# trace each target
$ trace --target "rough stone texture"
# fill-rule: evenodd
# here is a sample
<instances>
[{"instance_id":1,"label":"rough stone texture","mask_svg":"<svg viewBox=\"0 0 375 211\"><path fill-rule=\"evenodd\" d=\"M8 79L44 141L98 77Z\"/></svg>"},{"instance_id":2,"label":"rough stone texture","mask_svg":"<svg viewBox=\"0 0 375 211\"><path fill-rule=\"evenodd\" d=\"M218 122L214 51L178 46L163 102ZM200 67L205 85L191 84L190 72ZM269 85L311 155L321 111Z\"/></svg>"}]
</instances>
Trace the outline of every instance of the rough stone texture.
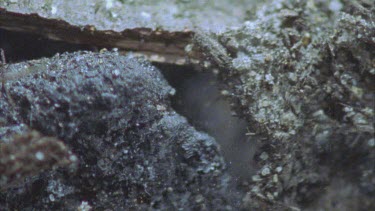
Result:
<instances>
[{"instance_id":1,"label":"rough stone texture","mask_svg":"<svg viewBox=\"0 0 375 211\"><path fill-rule=\"evenodd\" d=\"M340 210L345 203L352 204L346 209L365 210L374 209L375 182L374 167L374 138L375 30L374 14L375 6L373 1L315 1L275 0L267 3L252 16L253 20L246 21L242 28L220 35L199 35L196 43L205 51L208 58L220 68L221 76L236 111L248 120L253 131L266 135L264 151L271 155L269 159L259 161L263 166L254 182L251 193L255 198L268 200L271 204L276 199L280 199L291 205L295 203L305 208L318 199L328 204L318 204L315 208L323 207L329 210ZM354 195L350 202L337 185L330 185L326 195L323 189L338 178L343 179ZM260 209L261 205L257 206L256 200L251 201L251 197L247 197L249 208ZM200 37L209 37L214 40L202 45ZM336 190L337 198L331 197ZM276 167L281 167L281 172L276 171Z\"/></svg>"},{"instance_id":2,"label":"rough stone texture","mask_svg":"<svg viewBox=\"0 0 375 211\"><path fill-rule=\"evenodd\" d=\"M263 144L255 160L261 167L257 175L253 175L248 192L243 201L245 208L257 210L296 210L300 207L305 210L374 210L375 180L374 169L375 151L374 124L375 44L374 1L364 0L307 0L269 0L256 10L250 10L242 27L214 35L201 31L195 31L195 42L204 56L219 68L219 74L225 88L222 92L231 99L232 106L240 116L246 118L251 134L263 135ZM43 99L44 93L33 99L35 91L30 87L21 96L11 89L2 94L1 108L5 112L0 114L0 121L6 134L22 129L21 122L32 127L38 127L43 133L61 135L68 131L66 140L72 148L84 149L75 153L85 157L90 166L81 168L83 179L68 185L69 178L81 178L75 174L60 171L46 174L18 191L9 192L8 199L20 199L29 205L33 203L42 208L44 202L51 208L51 197L59 208L63 202L73 208L90 206L102 208L107 201L112 206L115 200L123 202L125 196L138 200L132 202L126 201L127 205L142 207L142 203L162 208L176 208L174 200L181 199L177 203L196 208L207 201L207 209L215 208L211 204L220 205L223 200L213 201L207 195L217 199L222 197L222 190L212 193L182 197L185 192L170 196L175 189L166 188L162 195L159 205L155 205L157 200L147 196L151 189L147 189L144 182L134 183L130 178L145 178L141 176L120 176L120 183L103 164L113 164L117 168L123 168L123 161L119 165L107 154L116 155L117 146L112 146L110 140L127 144L137 136L142 146L128 146L132 149L140 149L146 146L147 152L165 152L153 148L153 140L165 140L157 143L177 143L177 150L190 145L182 144L180 135L173 135L176 130L169 126L178 125L169 106L162 103L155 106L160 99L156 100L145 92L145 98L130 96L139 101L139 111L130 115L130 120L113 113L114 117L124 121L130 128L121 133L118 128L100 137L100 129L109 127L105 124L117 125L102 111L94 111L95 120L80 111L93 108L89 101L80 101L70 109L63 103L56 106ZM136 29L122 32L100 31L93 27L79 27L65 22L33 15L14 12L1 10L1 27L11 30L21 30L41 34L46 37L79 43L83 41L100 46L118 47L140 51L194 58L195 47L190 45L192 33L184 32L171 33L152 29ZM40 68L35 64L18 73L7 73L8 79L26 75ZM211 183L192 179L199 182L183 186L194 189L202 184L222 184L221 178ZM73 119L65 112L58 112L61 105L63 110L77 111L83 118ZM89 95L98 101L93 102L115 102L110 96ZM134 152L126 162L132 162L131 169L137 168L138 152ZM64 94L71 103L77 93L73 89ZM187 153L179 163L195 166L186 157L190 157L191 153ZM160 128L165 139L150 132L153 128ZM137 125L138 118L142 121L153 115L154 120ZM40 84L53 83L54 79L47 75L46 82L39 80ZM176 187L184 182L179 180L184 176L176 176ZM42 102L41 107L32 107L30 102ZM208 152L199 147L198 158ZM118 108L116 103L111 106L105 103L103 108ZM85 127L87 122L91 123L85 129L77 132L74 128ZM92 175L92 167L103 173ZM157 187L154 191L161 190L153 181L149 187ZM104 86L103 93L114 94ZM46 7L42 13L52 11L52 7ZM212 163L221 163L210 155ZM165 158L156 165L170 162ZM4 207L6 197L2 195L1 202ZM206 141L198 142L200 146L210 143ZM52 120L53 124L46 124L43 120ZM207 61L204 66L213 69ZM107 149L106 155L102 155L102 149ZM116 140L111 137L126 137ZM72 124L58 124L67 121ZM165 176L158 179L165 182ZM70 75L68 82L75 78ZM132 187L119 189L118 183L122 187ZM144 100L152 101L145 105ZM138 88L144 86L131 84ZM74 54L79 59L81 54ZM101 181L96 184L96 177ZM168 117L175 120L167 121Z\"/></svg>"},{"instance_id":3,"label":"rough stone texture","mask_svg":"<svg viewBox=\"0 0 375 211\"><path fill-rule=\"evenodd\" d=\"M169 0L157 1L153 0L139 1L117 0L82 0L78 2L74 1L42 0L33 1L21 0L12 1L7 0L0 2L0 7L3 7L10 11L26 14L37 14L42 17L50 19L56 19L65 21L73 25L84 26L90 25L99 30L111 30L120 32L126 29L143 28L157 29L167 31L177 31L192 30L196 27L200 27L217 31L222 31L229 27L235 27L240 25L246 16L246 11L250 6L248 1L241 0L235 2L228 0L207 0L199 1Z\"/></svg>"},{"instance_id":4,"label":"rough stone texture","mask_svg":"<svg viewBox=\"0 0 375 211\"><path fill-rule=\"evenodd\" d=\"M112 52L97 53L79 52L70 54L57 55L52 58L5 65L6 77L5 91L1 93L0 108L2 128L16 127L22 123L46 135L52 135L64 141L77 156L79 163L77 169L65 168L47 172L26 181L24 186L15 186L0 194L0 209L64 209L71 210L92 208L96 210L111 209L115 210L134 209L199 209L216 210L231 209L235 204L227 194L230 190L227 186L228 178L224 171L225 165L216 143L213 138L192 128L185 119L177 114L170 108L169 97L174 92L157 69L130 56L124 57Z\"/></svg>"},{"instance_id":5,"label":"rough stone texture","mask_svg":"<svg viewBox=\"0 0 375 211\"><path fill-rule=\"evenodd\" d=\"M217 33L223 32L229 28L233 29L239 27L247 17L247 13L257 5L259 1L240 0L236 1L224 0L205 0L197 1L173 0L159 1L155 0L139 1L117 0L83 0L79 1L39 0L30 1L26 0L0 1L0 28L11 31L23 32L37 34L45 38L77 44L87 44L87 45L136 51L143 56L147 56L150 61L156 62L182 65L190 63L199 63L200 53L190 48L192 34L199 28ZM184 49L190 49L187 54Z\"/></svg>"}]
</instances>

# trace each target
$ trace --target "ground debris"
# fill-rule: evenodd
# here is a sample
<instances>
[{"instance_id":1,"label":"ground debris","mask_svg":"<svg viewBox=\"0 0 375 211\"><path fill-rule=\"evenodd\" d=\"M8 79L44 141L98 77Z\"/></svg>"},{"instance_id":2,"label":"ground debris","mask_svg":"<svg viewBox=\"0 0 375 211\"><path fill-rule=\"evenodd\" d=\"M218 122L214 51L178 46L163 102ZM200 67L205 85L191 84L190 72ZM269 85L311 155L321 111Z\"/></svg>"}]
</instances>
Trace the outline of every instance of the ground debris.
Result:
<instances>
[{"instance_id":1,"label":"ground debris","mask_svg":"<svg viewBox=\"0 0 375 211\"><path fill-rule=\"evenodd\" d=\"M257 182L261 193L267 197L267 193L278 193L276 197L294 201L302 206L307 206L318 197L328 197L321 189L326 186L339 175L348 178L357 178L350 187L356 192L363 192L363 196L357 195L353 202L358 209L369 209L374 205L367 200L375 194L375 187L373 170L374 150L369 144L374 137L374 89L375 79L374 75L375 47L374 43L375 31L374 13L375 4L371 1L309 1L276 0L268 2L256 12L253 20L246 21L240 29L228 31L220 35L212 35L210 39L215 39L225 48L230 50L232 59L229 65L219 60L213 60L221 71L220 75L236 112L247 119L252 130L266 136L264 143L270 158L266 161L259 159L266 169L283 165L283 172L279 177L282 182L272 184L273 176ZM338 204L345 203L344 197ZM286 194L280 197L280 193Z\"/></svg>"}]
</instances>

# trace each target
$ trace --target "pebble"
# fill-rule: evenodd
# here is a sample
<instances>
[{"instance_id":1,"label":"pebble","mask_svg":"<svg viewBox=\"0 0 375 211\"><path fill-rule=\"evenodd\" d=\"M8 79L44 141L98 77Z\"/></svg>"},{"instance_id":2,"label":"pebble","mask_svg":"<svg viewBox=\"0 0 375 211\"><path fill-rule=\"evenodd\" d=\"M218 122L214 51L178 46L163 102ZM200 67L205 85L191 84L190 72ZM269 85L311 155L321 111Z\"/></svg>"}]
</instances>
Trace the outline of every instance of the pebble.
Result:
<instances>
[{"instance_id":1,"label":"pebble","mask_svg":"<svg viewBox=\"0 0 375 211\"><path fill-rule=\"evenodd\" d=\"M274 183L278 183L279 179L278 181L278 175L276 174L274 175L273 176L273 181Z\"/></svg>"},{"instance_id":2,"label":"pebble","mask_svg":"<svg viewBox=\"0 0 375 211\"><path fill-rule=\"evenodd\" d=\"M268 199L273 200L274 200L274 197L271 193L267 192L266 195Z\"/></svg>"},{"instance_id":3,"label":"pebble","mask_svg":"<svg viewBox=\"0 0 375 211\"><path fill-rule=\"evenodd\" d=\"M280 172L284 169L280 166L276 168L276 172L280 173Z\"/></svg>"},{"instance_id":4,"label":"pebble","mask_svg":"<svg viewBox=\"0 0 375 211\"><path fill-rule=\"evenodd\" d=\"M375 146L375 138L373 138L368 141L368 146L373 147Z\"/></svg>"},{"instance_id":5,"label":"pebble","mask_svg":"<svg viewBox=\"0 0 375 211\"><path fill-rule=\"evenodd\" d=\"M252 181L257 182L257 181L261 181L262 179L259 175L256 175L252 176Z\"/></svg>"},{"instance_id":6,"label":"pebble","mask_svg":"<svg viewBox=\"0 0 375 211\"><path fill-rule=\"evenodd\" d=\"M267 153L265 152L263 152L260 156L261 159L263 160L267 160L269 157Z\"/></svg>"},{"instance_id":7,"label":"pebble","mask_svg":"<svg viewBox=\"0 0 375 211\"><path fill-rule=\"evenodd\" d=\"M268 167L264 167L261 172L262 177L263 176L266 176L270 174L271 173L269 168Z\"/></svg>"}]
</instances>

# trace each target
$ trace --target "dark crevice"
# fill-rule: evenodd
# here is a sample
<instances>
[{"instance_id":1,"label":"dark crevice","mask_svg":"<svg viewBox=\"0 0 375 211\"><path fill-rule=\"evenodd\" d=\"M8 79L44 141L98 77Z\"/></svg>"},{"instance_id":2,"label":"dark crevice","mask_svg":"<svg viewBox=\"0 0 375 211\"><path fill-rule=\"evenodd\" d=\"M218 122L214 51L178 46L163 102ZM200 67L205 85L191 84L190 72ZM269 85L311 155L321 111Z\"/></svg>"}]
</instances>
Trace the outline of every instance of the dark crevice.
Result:
<instances>
[{"instance_id":1,"label":"dark crevice","mask_svg":"<svg viewBox=\"0 0 375 211\"><path fill-rule=\"evenodd\" d=\"M221 147L222 153L228 165L228 170L231 175L238 184L249 180L256 173L257 167L253 158L259 144L254 137L246 135L248 125L246 121L232 115L229 103L221 93L219 83L215 74L208 71L204 72L200 71L196 71L193 67L179 67L168 65L159 65L159 67L168 81L176 90L176 94L172 100L172 106L178 113L187 118L190 124L194 126L197 130L203 131L214 137Z\"/></svg>"},{"instance_id":2,"label":"dark crevice","mask_svg":"<svg viewBox=\"0 0 375 211\"><path fill-rule=\"evenodd\" d=\"M55 41L47 39L37 35L33 34L18 32L14 32L0 29L0 46L4 51L7 63L14 63L23 61L27 60L38 59L44 57L52 57L57 53L72 52L82 50L89 50L91 51L96 50L96 47L87 45L76 44L72 44L61 41Z\"/></svg>"}]
</instances>

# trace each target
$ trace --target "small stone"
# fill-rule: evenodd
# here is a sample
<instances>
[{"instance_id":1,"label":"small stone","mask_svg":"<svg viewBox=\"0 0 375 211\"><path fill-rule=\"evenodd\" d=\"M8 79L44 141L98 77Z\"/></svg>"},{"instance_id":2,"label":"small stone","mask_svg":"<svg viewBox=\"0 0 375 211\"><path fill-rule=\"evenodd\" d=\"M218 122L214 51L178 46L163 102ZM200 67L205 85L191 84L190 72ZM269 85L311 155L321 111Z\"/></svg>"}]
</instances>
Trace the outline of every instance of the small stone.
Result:
<instances>
[{"instance_id":1,"label":"small stone","mask_svg":"<svg viewBox=\"0 0 375 211\"><path fill-rule=\"evenodd\" d=\"M157 105L156 108L158 111L165 111L166 109L166 107L162 105Z\"/></svg>"},{"instance_id":2,"label":"small stone","mask_svg":"<svg viewBox=\"0 0 375 211\"><path fill-rule=\"evenodd\" d=\"M52 6L51 9L51 14L53 14L53 15L57 13L57 7L56 6Z\"/></svg>"},{"instance_id":3,"label":"small stone","mask_svg":"<svg viewBox=\"0 0 375 211\"><path fill-rule=\"evenodd\" d=\"M266 176L270 174L271 173L269 168L268 167L264 167L261 172L262 177L263 176Z\"/></svg>"},{"instance_id":4,"label":"small stone","mask_svg":"<svg viewBox=\"0 0 375 211\"><path fill-rule=\"evenodd\" d=\"M261 159L263 160L267 160L269 157L267 153L265 152L263 152L260 156Z\"/></svg>"},{"instance_id":5,"label":"small stone","mask_svg":"<svg viewBox=\"0 0 375 211\"><path fill-rule=\"evenodd\" d=\"M258 186L254 186L251 190L251 192L255 193L259 193L260 192L260 188Z\"/></svg>"},{"instance_id":6,"label":"small stone","mask_svg":"<svg viewBox=\"0 0 375 211\"><path fill-rule=\"evenodd\" d=\"M276 169L276 173L277 171L278 173L282 172L283 168L280 166L279 165Z\"/></svg>"},{"instance_id":7,"label":"small stone","mask_svg":"<svg viewBox=\"0 0 375 211\"><path fill-rule=\"evenodd\" d=\"M273 181L274 183L278 183L279 179L278 181L278 175L276 174L274 175L273 176Z\"/></svg>"},{"instance_id":8,"label":"small stone","mask_svg":"<svg viewBox=\"0 0 375 211\"><path fill-rule=\"evenodd\" d=\"M267 192L266 195L269 200L274 200L274 197L271 193Z\"/></svg>"},{"instance_id":9,"label":"small stone","mask_svg":"<svg viewBox=\"0 0 375 211\"><path fill-rule=\"evenodd\" d=\"M272 75L270 74L266 74L265 76L265 80L270 84L274 84L273 78L274 79Z\"/></svg>"},{"instance_id":10,"label":"small stone","mask_svg":"<svg viewBox=\"0 0 375 211\"><path fill-rule=\"evenodd\" d=\"M197 196L196 197L196 202L198 203L202 203L204 201L204 197L200 194Z\"/></svg>"},{"instance_id":11,"label":"small stone","mask_svg":"<svg viewBox=\"0 0 375 211\"><path fill-rule=\"evenodd\" d=\"M35 155L35 158L36 156L37 160L41 160L39 161L44 160L44 156L45 157L43 152L38 151Z\"/></svg>"},{"instance_id":12,"label":"small stone","mask_svg":"<svg viewBox=\"0 0 375 211\"><path fill-rule=\"evenodd\" d=\"M72 154L69 158L70 161L72 162L76 162L78 160L77 156L73 155Z\"/></svg>"},{"instance_id":13,"label":"small stone","mask_svg":"<svg viewBox=\"0 0 375 211\"><path fill-rule=\"evenodd\" d=\"M83 200L78 208L79 211L88 211L92 210L92 207L87 203L89 202L84 201Z\"/></svg>"},{"instance_id":14,"label":"small stone","mask_svg":"<svg viewBox=\"0 0 375 211\"><path fill-rule=\"evenodd\" d=\"M168 93L172 96L174 96L176 94L176 90L174 89L170 89L172 90Z\"/></svg>"},{"instance_id":15,"label":"small stone","mask_svg":"<svg viewBox=\"0 0 375 211\"><path fill-rule=\"evenodd\" d=\"M53 194L50 194L49 197L50 201L54 202L55 200L55 198Z\"/></svg>"},{"instance_id":16,"label":"small stone","mask_svg":"<svg viewBox=\"0 0 375 211\"><path fill-rule=\"evenodd\" d=\"M262 179L259 175L255 175L253 176L252 177L252 181L257 182L262 180Z\"/></svg>"},{"instance_id":17,"label":"small stone","mask_svg":"<svg viewBox=\"0 0 375 211\"><path fill-rule=\"evenodd\" d=\"M275 197L279 196L278 195L278 192L274 192L273 195Z\"/></svg>"},{"instance_id":18,"label":"small stone","mask_svg":"<svg viewBox=\"0 0 375 211\"><path fill-rule=\"evenodd\" d=\"M221 95L226 96L228 96L230 94L228 90L222 90L221 93Z\"/></svg>"},{"instance_id":19,"label":"small stone","mask_svg":"<svg viewBox=\"0 0 375 211\"><path fill-rule=\"evenodd\" d=\"M113 75L117 77L118 76L120 75L120 71L118 69L114 69L116 70L113 70Z\"/></svg>"},{"instance_id":20,"label":"small stone","mask_svg":"<svg viewBox=\"0 0 375 211\"><path fill-rule=\"evenodd\" d=\"M189 45L186 45L184 49L186 53L188 53L192 52L193 48L193 45L191 44L187 44Z\"/></svg>"},{"instance_id":21,"label":"small stone","mask_svg":"<svg viewBox=\"0 0 375 211\"><path fill-rule=\"evenodd\" d=\"M337 1L333 0L335 1L331 1L329 5L329 9L334 12L339 12L341 10L343 6L341 2Z\"/></svg>"},{"instance_id":22,"label":"small stone","mask_svg":"<svg viewBox=\"0 0 375 211\"><path fill-rule=\"evenodd\" d=\"M373 147L375 146L375 138L373 138L368 141L368 146Z\"/></svg>"}]
</instances>

